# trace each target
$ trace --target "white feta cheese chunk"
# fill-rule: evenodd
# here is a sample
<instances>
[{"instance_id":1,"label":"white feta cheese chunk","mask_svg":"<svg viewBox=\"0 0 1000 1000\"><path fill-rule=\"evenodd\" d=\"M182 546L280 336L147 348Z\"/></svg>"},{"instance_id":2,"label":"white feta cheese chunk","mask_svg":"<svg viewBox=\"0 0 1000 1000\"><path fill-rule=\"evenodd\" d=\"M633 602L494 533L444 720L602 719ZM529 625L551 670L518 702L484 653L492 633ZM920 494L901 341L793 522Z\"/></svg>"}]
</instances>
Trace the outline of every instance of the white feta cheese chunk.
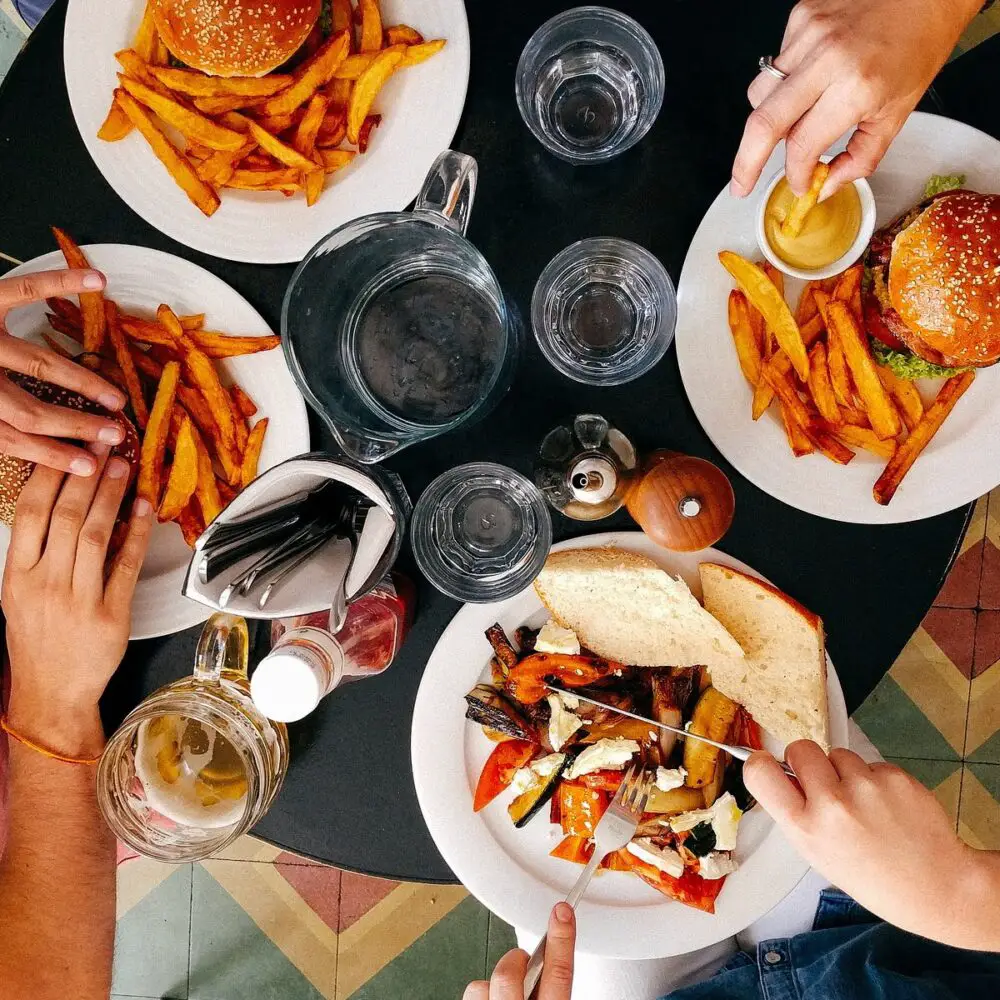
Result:
<instances>
[{"instance_id":1,"label":"white feta cheese chunk","mask_svg":"<svg viewBox=\"0 0 1000 1000\"><path fill-rule=\"evenodd\" d=\"M622 770L640 748L637 741L620 738L614 739L602 739L583 750L570 767L566 777L571 780L599 770Z\"/></svg>"},{"instance_id":2,"label":"white feta cheese chunk","mask_svg":"<svg viewBox=\"0 0 1000 1000\"><path fill-rule=\"evenodd\" d=\"M549 738L552 748L556 751L560 750L583 724L581 719L568 709L568 702L566 696L559 693L551 693L546 699L551 711L549 726ZM577 706L580 702L574 698Z\"/></svg>"},{"instance_id":3,"label":"white feta cheese chunk","mask_svg":"<svg viewBox=\"0 0 1000 1000\"><path fill-rule=\"evenodd\" d=\"M742 814L732 794L727 792L718 798L711 808L686 812L671 818L670 827L676 833L686 832L705 822L710 823L716 836L716 850L726 851L735 849L739 824Z\"/></svg>"},{"instance_id":4,"label":"white feta cheese chunk","mask_svg":"<svg viewBox=\"0 0 1000 1000\"><path fill-rule=\"evenodd\" d=\"M642 861L673 877L678 878L682 876L684 871L684 863L679 853L668 847L661 847L656 845L651 838L639 838L626 845L627 851Z\"/></svg>"},{"instance_id":5,"label":"white feta cheese chunk","mask_svg":"<svg viewBox=\"0 0 1000 1000\"><path fill-rule=\"evenodd\" d=\"M703 879L716 880L736 871L738 866L728 852L713 851L699 859L699 873Z\"/></svg>"},{"instance_id":6,"label":"white feta cheese chunk","mask_svg":"<svg viewBox=\"0 0 1000 1000\"><path fill-rule=\"evenodd\" d=\"M670 769L662 767L658 767L656 771L655 784L660 791L667 792L673 789L683 786L687 775L685 768L681 767Z\"/></svg>"},{"instance_id":7,"label":"white feta cheese chunk","mask_svg":"<svg viewBox=\"0 0 1000 1000\"><path fill-rule=\"evenodd\" d=\"M535 651L541 653L579 655L581 651L580 642L575 632L559 625L555 621L551 620L544 624L536 639L535 646Z\"/></svg>"},{"instance_id":8,"label":"white feta cheese chunk","mask_svg":"<svg viewBox=\"0 0 1000 1000\"><path fill-rule=\"evenodd\" d=\"M553 753L539 759L529 765L530 769L540 778L548 778L560 768L564 760L565 755L558 753Z\"/></svg>"},{"instance_id":9,"label":"white feta cheese chunk","mask_svg":"<svg viewBox=\"0 0 1000 1000\"><path fill-rule=\"evenodd\" d=\"M564 754L553 753L539 759L515 772L510 786L518 796L522 794L554 774L561 766L564 760Z\"/></svg>"},{"instance_id":10,"label":"white feta cheese chunk","mask_svg":"<svg viewBox=\"0 0 1000 1000\"><path fill-rule=\"evenodd\" d=\"M537 779L537 777L530 767L522 767L515 772L510 785L516 796L519 796L527 791L533 786Z\"/></svg>"}]
</instances>

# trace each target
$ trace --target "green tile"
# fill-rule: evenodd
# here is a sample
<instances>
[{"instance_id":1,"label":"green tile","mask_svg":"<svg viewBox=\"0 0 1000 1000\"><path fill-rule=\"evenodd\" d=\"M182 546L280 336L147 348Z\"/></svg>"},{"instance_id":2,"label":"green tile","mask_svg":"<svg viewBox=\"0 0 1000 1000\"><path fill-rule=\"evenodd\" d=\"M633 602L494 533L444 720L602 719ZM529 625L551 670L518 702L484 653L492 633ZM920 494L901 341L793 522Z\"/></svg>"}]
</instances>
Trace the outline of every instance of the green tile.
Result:
<instances>
[{"instance_id":1,"label":"green tile","mask_svg":"<svg viewBox=\"0 0 1000 1000\"><path fill-rule=\"evenodd\" d=\"M512 949L517 947L517 943L514 929L492 913L489 914L486 964L487 977L502 956Z\"/></svg>"},{"instance_id":2,"label":"green tile","mask_svg":"<svg viewBox=\"0 0 1000 1000\"><path fill-rule=\"evenodd\" d=\"M1000 809L1000 766L988 763L973 763L967 765L969 769L997 802Z\"/></svg>"},{"instance_id":3,"label":"green tile","mask_svg":"<svg viewBox=\"0 0 1000 1000\"><path fill-rule=\"evenodd\" d=\"M125 914L117 923L113 972L113 991L126 996L187 999L188 995L188 958L192 877L191 865L183 865L175 871Z\"/></svg>"},{"instance_id":4,"label":"green tile","mask_svg":"<svg viewBox=\"0 0 1000 1000\"><path fill-rule=\"evenodd\" d=\"M983 743L973 752L967 755L967 761L990 764L1000 764L1000 729L987 740Z\"/></svg>"},{"instance_id":5,"label":"green tile","mask_svg":"<svg viewBox=\"0 0 1000 1000\"><path fill-rule=\"evenodd\" d=\"M897 765L919 780L926 787L931 790L936 788L956 771L961 766L959 761L898 757L887 757L886 760Z\"/></svg>"},{"instance_id":6,"label":"green tile","mask_svg":"<svg viewBox=\"0 0 1000 1000\"><path fill-rule=\"evenodd\" d=\"M351 1000L442 1000L461 997L468 982L483 977L487 947L489 911L470 896L461 903L406 950L359 989L350 995ZM337 1000L349 1000L346 996Z\"/></svg>"},{"instance_id":7,"label":"green tile","mask_svg":"<svg viewBox=\"0 0 1000 1000\"><path fill-rule=\"evenodd\" d=\"M5 12L0 9L0 81L5 76L18 53L25 40L24 34Z\"/></svg>"},{"instance_id":8,"label":"green tile","mask_svg":"<svg viewBox=\"0 0 1000 1000\"><path fill-rule=\"evenodd\" d=\"M853 719L885 757L926 758L940 760L959 760L958 755L947 741L891 676L887 675L855 713Z\"/></svg>"},{"instance_id":9,"label":"green tile","mask_svg":"<svg viewBox=\"0 0 1000 1000\"><path fill-rule=\"evenodd\" d=\"M191 913L190 974L190 999L195 1000L323 1000L322 996L202 865L194 865Z\"/></svg>"}]
</instances>

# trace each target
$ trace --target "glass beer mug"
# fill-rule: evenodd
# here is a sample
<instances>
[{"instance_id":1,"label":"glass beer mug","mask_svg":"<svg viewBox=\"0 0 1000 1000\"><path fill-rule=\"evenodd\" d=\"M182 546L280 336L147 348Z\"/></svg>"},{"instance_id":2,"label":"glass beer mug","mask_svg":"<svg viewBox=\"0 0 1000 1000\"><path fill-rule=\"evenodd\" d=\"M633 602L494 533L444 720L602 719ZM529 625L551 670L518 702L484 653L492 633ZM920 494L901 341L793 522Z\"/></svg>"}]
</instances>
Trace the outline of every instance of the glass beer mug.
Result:
<instances>
[{"instance_id":1,"label":"glass beer mug","mask_svg":"<svg viewBox=\"0 0 1000 1000\"><path fill-rule=\"evenodd\" d=\"M240 617L219 613L208 619L199 642L193 675L159 689L130 713L108 743L98 766L98 802L105 819L116 836L141 854L161 861L178 863L199 860L216 853L255 825L266 813L280 789L288 766L288 741L285 726L266 719L251 701L247 672L249 643L246 622Z\"/></svg>"}]
</instances>

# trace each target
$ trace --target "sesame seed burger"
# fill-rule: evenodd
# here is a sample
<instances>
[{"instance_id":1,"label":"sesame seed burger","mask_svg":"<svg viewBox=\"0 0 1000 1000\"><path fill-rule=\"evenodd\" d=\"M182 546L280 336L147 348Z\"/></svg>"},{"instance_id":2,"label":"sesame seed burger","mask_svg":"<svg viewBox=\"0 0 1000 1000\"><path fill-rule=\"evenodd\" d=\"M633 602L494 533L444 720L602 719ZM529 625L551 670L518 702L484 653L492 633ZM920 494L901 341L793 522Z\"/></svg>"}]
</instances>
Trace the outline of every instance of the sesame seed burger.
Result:
<instances>
[{"instance_id":1,"label":"sesame seed burger","mask_svg":"<svg viewBox=\"0 0 1000 1000\"><path fill-rule=\"evenodd\" d=\"M152 0L154 22L161 38L172 55L185 65L212 75L224 77L242 76L257 77L265 75L284 63L298 50L312 30L321 12L322 0Z\"/></svg>"},{"instance_id":2,"label":"sesame seed burger","mask_svg":"<svg viewBox=\"0 0 1000 1000\"><path fill-rule=\"evenodd\" d=\"M867 252L864 303L865 321L877 359L905 378L948 375L959 369L990 366L1000 360L1000 196L957 189L932 196L874 235Z\"/></svg>"},{"instance_id":3,"label":"sesame seed burger","mask_svg":"<svg viewBox=\"0 0 1000 1000\"><path fill-rule=\"evenodd\" d=\"M111 455L121 457L128 461L130 469L128 489L132 487L137 474L140 452L140 443L135 427L124 413L107 411L101 406L70 390L21 374L8 371L5 376L43 402L109 417L119 422L125 431L122 442L111 449ZM17 501L34 468L34 463L0 452L0 521L11 527L13 523ZM116 530L113 542L121 538L122 532ZM123 504L123 512L127 515L128 504ZM120 516L116 529L122 521Z\"/></svg>"}]
</instances>

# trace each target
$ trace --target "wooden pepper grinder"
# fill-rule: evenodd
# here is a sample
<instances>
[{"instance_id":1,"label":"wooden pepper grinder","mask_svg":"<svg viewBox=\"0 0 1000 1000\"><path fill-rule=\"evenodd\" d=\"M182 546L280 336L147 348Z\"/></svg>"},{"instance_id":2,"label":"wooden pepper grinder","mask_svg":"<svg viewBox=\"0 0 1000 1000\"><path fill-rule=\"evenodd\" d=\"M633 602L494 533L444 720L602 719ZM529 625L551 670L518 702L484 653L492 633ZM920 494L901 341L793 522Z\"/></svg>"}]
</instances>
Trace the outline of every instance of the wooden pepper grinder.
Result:
<instances>
[{"instance_id":1,"label":"wooden pepper grinder","mask_svg":"<svg viewBox=\"0 0 1000 1000\"><path fill-rule=\"evenodd\" d=\"M696 551L713 545L726 534L733 521L735 505L733 489L727 477L718 467L704 459L667 450L656 450L648 456L626 496L626 509L647 535L659 545L675 551Z\"/></svg>"}]
</instances>

